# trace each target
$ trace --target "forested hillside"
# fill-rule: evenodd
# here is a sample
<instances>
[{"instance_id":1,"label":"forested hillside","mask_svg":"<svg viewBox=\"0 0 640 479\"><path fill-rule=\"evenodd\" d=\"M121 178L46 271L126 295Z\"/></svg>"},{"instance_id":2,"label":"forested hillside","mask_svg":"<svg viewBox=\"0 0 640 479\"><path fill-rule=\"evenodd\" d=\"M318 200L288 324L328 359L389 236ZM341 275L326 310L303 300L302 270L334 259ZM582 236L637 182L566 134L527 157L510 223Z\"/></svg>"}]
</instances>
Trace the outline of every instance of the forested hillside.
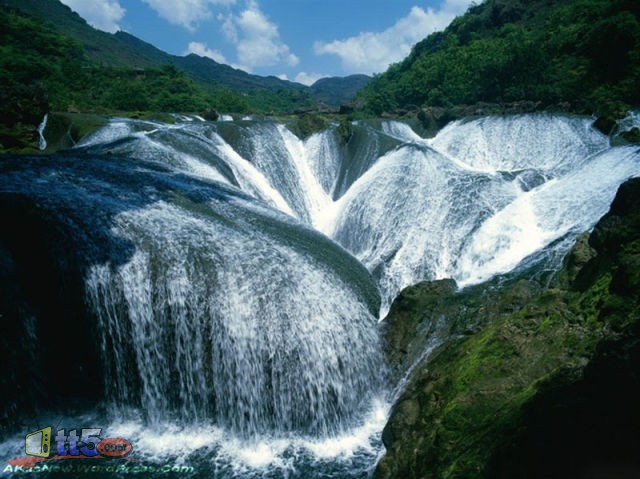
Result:
<instances>
[{"instance_id":1,"label":"forested hillside","mask_svg":"<svg viewBox=\"0 0 640 479\"><path fill-rule=\"evenodd\" d=\"M311 110L317 102L336 106L352 97L369 81L367 76L325 79L316 90L301 84L270 77L257 76L194 54L183 57L171 55L125 32L111 34L94 29L68 7L56 0L0 0L0 80L3 87L0 93L0 150L32 149L36 138L36 128L47 111L88 112L110 114L121 112L193 112L214 118L217 111L244 113L288 113Z\"/></svg>"},{"instance_id":2,"label":"forested hillside","mask_svg":"<svg viewBox=\"0 0 640 479\"><path fill-rule=\"evenodd\" d=\"M636 0L490 0L471 8L466 14L458 18L443 32L434 33L416 45L409 56L380 75L361 93L361 99L369 110L375 113L418 107L464 105L486 102L500 103L526 101L539 102L539 106L561 105L564 110L615 116L630 106L640 104L640 3Z\"/></svg>"},{"instance_id":3,"label":"forested hillside","mask_svg":"<svg viewBox=\"0 0 640 479\"><path fill-rule=\"evenodd\" d=\"M58 0L0 0L0 3L40 20L60 33L73 39L80 43L89 60L102 66L133 68L157 68L171 63L190 78L205 87L212 84L229 88L238 93L247 93L255 91L307 90L304 85L282 80L275 77L264 77L249 74L243 71L216 62L209 58L192 55L182 57L169 54L125 32L119 32L112 34L92 28L84 19Z\"/></svg>"},{"instance_id":4,"label":"forested hillside","mask_svg":"<svg viewBox=\"0 0 640 479\"><path fill-rule=\"evenodd\" d=\"M0 34L0 81L2 85L0 92L0 143L4 149L26 147L32 143L35 127L50 110L106 112L123 111L181 111L204 112L218 110L244 111L249 107L245 98L223 87L202 88L172 65L165 65L149 68L136 68L99 65L90 59L81 44L41 21L5 6L0 6L0 18L3 28Z\"/></svg>"}]
</instances>

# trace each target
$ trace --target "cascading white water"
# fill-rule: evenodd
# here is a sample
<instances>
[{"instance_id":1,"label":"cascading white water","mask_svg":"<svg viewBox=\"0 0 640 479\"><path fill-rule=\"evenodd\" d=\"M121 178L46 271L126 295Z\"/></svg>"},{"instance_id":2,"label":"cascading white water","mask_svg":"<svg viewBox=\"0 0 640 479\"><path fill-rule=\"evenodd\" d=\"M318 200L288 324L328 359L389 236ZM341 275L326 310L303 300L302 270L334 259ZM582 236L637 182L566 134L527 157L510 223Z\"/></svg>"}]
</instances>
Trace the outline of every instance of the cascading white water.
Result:
<instances>
[{"instance_id":1,"label":"cascading white water","mask_svg":"<svg viewBox=\"0 0 640 479\"><path fill-rule=\"evenodd\" d=\"M490 117L477 120L456 122L446 127L433 140L421 140L405 124L383 123L383 131L408 143L384 156L362 176L339 202L338 212L331 235L365 264L379 281L383 300L382 317L401 288L426 279L454 278L460 286L475 284L514 269L528 257L567 235L574 237L591 228L608 207L619 184L629 177L640 174L640 155L637 148L610 148L608 138L591 127L591 120L586 118L549 115L525 115L509 117ZM563 241L553 246L564 250L552 255L559 259L572 242Z\"/></svg>"},{"instance_id":2,"label":"cascading white water","mask_svg":"<svg viewBox=\"0 0 640 479\"><path fill-rule=\"evenodd\" d=\"M114 221L114 233L135 245L136 252L125 265L100 264L91 268L86 285L103 333L105 357L122 358L113 362L121 369L131 353L139 375L140 401L153 422L176 415L184 421L212 418L236 432L250 435L268 431L294 431L333 435L349 426L353 411L360 409L363 396L378 383L375 322L363 299L336 272L317 263L316 259L284 241L282 233L256 229L252 222L269 220L261 215L248 218L240 207L221 202L198 208L203 212L198 214L161 201L143 209L119 214ZM111 385L113 397L125 405L131 399L133 369L129 375L115 375Z\"/></svg>"},{"instance_id":3,"label":"cascading white water","mask_svg":"<svg viewBox=\"0 0 640 479\"><path fill-rule=\"evenodd\" d=\"M556 176L577 168L593 154L609 147L608 138L591 127L593 119L581 117L558 116L541 114L506 117L487 117L472 121L456 121L446 126L430 143L435 149L467 166L471 169L488 173L509 172L531 169L550 175Z\"/></svg>"},{"instance_id":4,"label":"cascading white water","mask_svg":"<svg viewBox=\"0 0 640 479\"><path fill-rule=\"evenodd\" d=\"M615 138L617 136L625 132L627 132L637 128L640 129L640 111L636 110L633 110L628 113L627 117L617 121L617 122L610 135Z\"/></svg>"},{"instance_id":5,"label":"cascading white water","mask_svg":"<svg viewBox=\"0 0 640 479\"><path fill-rule=\"evenodd\" d=\"M383 300L382 314L386 314L387 308L400 289L423 279L451 277L452 267L460 253L460 248L481 222L490 217L495 209L508 204L517 194L517 186L500 179L461 170L439 153L424 145L406 145L384 156L364 175L360 178L340 201L332 237L363 262L378 280Z\"/></svg>"},{"instance_id":6,"label":"cascading white water","mask_svg":"<svg viewBox=\"0 0 640 479\"><path fill-rule=\"evenodd\" d=\"M361 468L372 461L371 435L378 433L385 416L379 404L385 373L376 325L380 296L366 269L337 245L294 219L232 187L148 162L118 156L66 156L38 159L25 168L24 162L4 163L0 180L0 197L16 194L33 199L47 219L64 231L64 255L55 261L78 266L77 274L85 289L77 303L87 304L86 327L95 328L102 348L99 355L107 400L115 407L109 430L122 430L122 419L133 418L124 434L153 462L182 450L191 455L199 442L166 446L146 444L150 436L161 442L168 429L188 437L203 428L212 432L205 443L216 450L205 460L221 460L232 470L224 477L237 477L235 460L239 458L262 468L279 459L274 454L305 456L307 463L318 459L308 455L324 441L337 441L333 454L318 454L329 460L347 450L363 455ZM149 135L136 135L133 143L117 139L114 148L127 144L138 154L159 151L139 149ZM141 425L134 420L139 412L145 420ZM105 425L105 417L89 421ZM277 445L275 453L265 444Z\"/></svg>"},{"instance_id":7,"label":"cascading white water","mask_svg":"<svg viewBox=\"0 0 640 479\"><path fill-rule=\"evenodd\" d=\"M118 118L83 141L76 151L52 159L1 165L0 192L22 195L60 223L69 263L82 270L83 299L97 322L107 397L118 407L142 413L143 420L119 418L111 427L156 461L167 454L190 458L207 448L204 461L212 461L222 477L269 477L271 465L300 478L321 458L329 477L365 477L381 446L379 439L385 416L382 358L375 325L381 292L383 317L400 289L422 280L453 277L462 287L533 265L554 267L577 235L591 228L608 207L620 182L640 174L640 150L637 146L611 147L608 138L593 129L589 118L554 115L527 115L454 122L429 141L419 137L407 124L396 122L353 123L348 144L338 136L335 125L302 141L283 126L268 121L208 122L179 116L175 125ZM261 470L250 472L235 460Z\"/></svg>"},{"instance_id":8,"label":"cascading white water","mask_svg":"<svg viewBox=\"0 0 640 479\"><path fill-rule=\"evenodd\" d=\"M525 258L565 235L571 234L575 237L586 229L590 229L608 209L618 185L628 178L640 174L638 150L633 148L624 148L597 154L591 158L580 168L556 179L551 180L532 190L523 192L512 202L483 223L466 245L457 261L454 276L462 286L479 283L497 274L511 271Z\"/></svg>"},{"instance_id":9,"label":"cascading white water","mask_svg":"<svg viewBox=\"0 0 640 479\"><path fill-rule=\"evenodd\" d=\"M310 167L314 177L326 194L332 194L336 187L337 178L341 167L341 158L338 140L331 129L320 133L316 133L310 136L304 143L304 148L308 161Z\"/></svg>"},{"instance_id":10,"label":"cascading white water","mask_svg":"<svg viewBox=\"0 0 640 479\"><path fill-rule=\"evenodd\" d=\"M593 129L591 118L557 115L535 114L452 122L431 140L421 139L406 123L383 121L378 129L356 123L349 148L340 145L333 128L301 141L279 124L256 122L224 130L211 130L205 135L199 134L200 141L208 142L208 150L234 173L230 183L304 221L331 237L359 259L377 279L383 300L381 318L401 289L422 280L452 277L463 287L511 271L532 255L554 242L552 257L560 259L577 233L590 229L607 208L619 183L640 172L637 148L610 148L608 137ZM177 140L185 129L193 136L196 126L182 125L168 130L162 141L174 154L196 156L199 162L210 164L212 159ZM127 150L127 154L177 165L152 154ZM395 148L382 155L381 143L397 142ZM239 164L251 165L251 175L239 170Z\"/></svg>"}]
</instances>

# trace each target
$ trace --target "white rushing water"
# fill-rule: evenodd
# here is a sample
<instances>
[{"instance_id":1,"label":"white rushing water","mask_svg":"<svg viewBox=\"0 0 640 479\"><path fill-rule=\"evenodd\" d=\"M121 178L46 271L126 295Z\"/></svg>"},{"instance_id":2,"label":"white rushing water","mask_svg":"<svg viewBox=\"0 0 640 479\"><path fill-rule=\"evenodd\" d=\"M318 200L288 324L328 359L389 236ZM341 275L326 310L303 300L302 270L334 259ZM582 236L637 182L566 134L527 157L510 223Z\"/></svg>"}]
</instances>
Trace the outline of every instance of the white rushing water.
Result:
<instances>
[{"instance_id":1,"label":"white rushing water","mask_svg":"<svg viewBox=\"0 0 640 479\"><path fill-rule=\"evenodd\" d=\"M423 280L451 277L461 286L474 284L511 271L544 248L554 245L554 257L560 259L577 234L590 229L605 211L621 181L640 173L638 147L611 147L608 138L593 128L591 118L559 115L539 114L484 118L452 122L430 141L420 138L406 123L386 121L377 129L354 123L354 143L344 148L332 128L301 141L283 126L268 122L254 122L222 131L212 130L198 135L211 153L194 152L193 142L179 147L177 139L186 130L193 136L194 125L174 126L161 140L183 163L125 147L123 153L164 162L195 173L197 168L187 165L190 155L209 166L215 156L232 171L226 181L311 225L335 240L362 262L378 281L383 301L380 317L385 315L394 297L405 287ZM397 146L383 154L379 144L395 140ZM632 114L620 127L633 127L636 115ZM220 173L201 171L208 178L219 179ZM127 137L119 122L114 127ZM344 180L349 175L353 177L347 184ZM98 132L108 138L111 133Z\"/></svg>"},{"instance_id":2,"label":"white rushing water","mask_svg":"<svg viewBox=\"0 0 640 479\"><path fill-rule=\"evenodd\" d=\"M95 265L89 273L87 288L104 337L104 356L116 358L115 364L125 365L127 354L132 354L139 373L141 397L152 423L177 413L182 419L198 421L211 416L234 432L252 435L267 431L297 431L331 436L348 426L351 413L358 408L362 398L377 382L376 353L377 335L370 311L340 276L329 270L317 267L312 258L276 237L257 230L233 209L217 203L215 210L225 221L189 214L183 209L161 201L143 209L120 214L116 217L113 231L135 245L137 251L126 264L115 267L109 264ZM113 397L125 405L132 397L128 376L115 374L111 384ZM122 314L130 320L122 322Z\"/></svg>"},{"instance_id":3,"label":"white rushing water","mask_svg":"<svg viewBox=\"0 0 640 479\"><path fill-rule=\"evenodd\" d=\"M91 423L133 442L138 459L155 463L165 460L196 462L201 470L224 469L223 477L259 477L264 470L287 471L310 468L320 460L322 470L338 468L360 477L372 465L380 447L380 432L389 405L383 400L385 371L376 324L379 299L376 287L365 268L338 245L288 215L222 181L202 181L201 174L122 157L68 156L34 163L31 168L4 171L0 191L19 192L37 201L47 212L47 218L71 228L65 246L65 262L83 264L84 291L81 295L100 343L99 358L109 413L90 410L89 418L65 417L70 429ZM149 132L115 140L113 146L139 155L166 151L156 145L160 132ZM162 163L173 165L178 155L162 155ZM174 143L180 145L180 130Z\"/></svg>"},{"instance_id":4,"label":"white rushing water","mask_svg":"<svg viewBox=\"0 0 640 479\"><path fill-rule=\"evenodd\" d=\"M608 138L591 127L592 118L539 114L455 121L430 140L421 139L405 122L354 122L348 144L338 134L336 125L302 140L278 123L254 120L206 122L196 117L176 117L176 125L117 118L82 141L77 150L27 168L6 166L0 185L3 191L24 194L64 225L68 265L82 264L83 298L96 325L104 367L104 386L111 413L95 414L85 421L103 424L113 434L130 439L144 460L157 462L167 457L181 465L192 461L222 477L366 477L382 448L380 437L389 406L377 325L401 289L423 280L454 278L461 288L516 271L554 269L577 236L590 229L607 210L620 183L640 173L640 150L636 145L612 147ZM621 128L632 128L638 121L633 114Z\"/></svg>"}]
</instances>

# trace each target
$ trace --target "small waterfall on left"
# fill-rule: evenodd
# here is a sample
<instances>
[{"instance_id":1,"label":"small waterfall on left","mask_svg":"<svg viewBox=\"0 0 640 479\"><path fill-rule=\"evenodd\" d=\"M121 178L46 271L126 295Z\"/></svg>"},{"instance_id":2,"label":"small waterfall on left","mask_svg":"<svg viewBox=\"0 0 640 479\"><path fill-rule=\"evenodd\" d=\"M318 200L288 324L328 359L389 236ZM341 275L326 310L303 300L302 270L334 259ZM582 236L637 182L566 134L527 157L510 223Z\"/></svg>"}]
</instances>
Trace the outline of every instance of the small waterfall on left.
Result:
<instances>
[{"instance_id":1,"label":"small waterfall on left","mask_svg":"<svg viewBox=\"0 0 640 479\"><path fill-rule=\"evenodd\" d=\"M44 136L44 131L47 125L48 119L48 114L45 114L42 121L39 125L37 129L37 132L39 136L39 150L44 151L47 147L47 142Z\"/></svg>"}]
</instances>

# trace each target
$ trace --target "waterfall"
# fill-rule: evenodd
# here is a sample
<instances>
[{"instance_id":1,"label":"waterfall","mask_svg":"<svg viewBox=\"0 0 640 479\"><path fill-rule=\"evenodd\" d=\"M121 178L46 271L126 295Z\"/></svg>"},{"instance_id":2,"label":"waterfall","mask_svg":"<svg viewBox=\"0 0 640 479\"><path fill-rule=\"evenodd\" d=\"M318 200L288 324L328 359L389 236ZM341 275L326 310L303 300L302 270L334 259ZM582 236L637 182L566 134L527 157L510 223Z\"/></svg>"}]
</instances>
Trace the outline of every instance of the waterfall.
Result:
<instances>
[{"instance_id":1,"label":"waterfall","mask_svg":"<svg viewBox=\"0 0 640 479\"><path fill-rule=\"evenodd\" d=\"M381 318L401 289L422 280L452 277L463 287L545 260L550 263L541 267L554 270L578 233L590 229L607 208L618 186L624 179L638 174L638 152L632 147L610 147L609 138L592 128L592 118L561 115L539 114L489 117L452 122L430 140L421 139L406 123L391 121L354 123L350 143L340 145L334 126L301 141L280 124L256 121L211 126L186 124L133 134L123 129L118 120L113 128L122 132L119 141L102 131L96 135L112 139L102 149L169 164L197 174L199 170L187 164L188 159L216 169L204 176L218 180L225 175L225 181L299 219L332 238L364 264L377 281L382 298ZM156 138L176 159L149 148L123 147L135 134ZM128 129L141 129L138 122Z\"/></svg>"},{"instance_id":2,"label":"waterfall","mask_svg":"<svg viewBox=\"0 0 640 479\"><path fill-rule=\"evenodd\" d=\"M532 169L548 175L556 176L578 167L592 155L609 147L608 138L592 127L592 118L539 114L508 117L487 117L472 121L456 121L445 127L430 143L436 149L471 169L488 173L521 171L527 169Z\"/></svg>"},{"instance_id":3,"label":"waterfall","mask_svg":"<svg viewBox=\"0 0 640 479\"><path fill-rule=\"evenodd\" d=\"M138 404L151 424L172 417L186 424L210 421L238 435L302 433L320 437L334 436L358 424L382 382L384 374L375 323L380 298L366 270L337 245L292 218L223 184L184 177L142 161L124 160L115 161L80 158L55 158L32 165L27 172L19 165L6 164L2 179L3 191L19 191L37 200L47 216L75 226L65 262L83 264L88 313L96 318L106 370L105 387L109 399L121 407Z\"/></svg>"},{"instance_id":4,"label":"waterfall","mask_svg":"<svg viewBox=\"0 0 640 479\"><path fill-rule=\"evenodd\" d=\"M239 433L255 434L266 431L306 431L320 435L334 434L346 425L364 395L375 384L376 340L373 318L365 303L338 272L314 263L313 257L283 239L288 227L262 215L246 218L247 213L238 207L217 203L213 209L222 221L201 212L196 216L171 203L159 202L146 208L117 215L114 224L116 231L135 245L136 252L128 263L115 267L111 263L96 265L89 271L87 289L105 337L104 355L125 358L132 349L139 375L141 400L152 420L157 421L176 413L184 420L199 420L210 417ZM131 378L117 375L113 395L124 403L131 398L132 384L124 384ZM271 221L285 232L256 231L251 221ZM122 311L123 316L111 312Z\"/></svg>"},{"instance_id":5,"label":"waterfall","mask_svg":"<svg viewBox=\"0 0 640 479\"><path fill-rule=\"evenodd\" d=\"M47 142L44 136L44 131L47 125L48 119L48 114L45 114L42 121L39 125L37 129L37 132L39 136L39 150L44 151L47 147Z\"/></svg>"},{"instance_id":6,"label":"waterfall","mask_svg":"<svg viewBox=\"0 0 640 479\"><path fill-rule=\"evenodd\" d=\"M154 452L154 460L176 452L176 437L199 439L182 447L186 458L205 447L221 477L267 477L242 468L276 467L302 478L320 460L337 477L363 477L381 449L380 434L387 410L385 372L377 326L402 288L426 279L454 278L461 288L504 274L538 275L556 269L577 236L591 228L606 211L620 183L640 173L640 150L636 145L612 146L609 138L594 130L590 117L538 114L483 118L453 122L431 139L422 139L406 123L389 121L354 121L348 141L338 135L338 124L300 140L284 125L268 120L249 119L207 122L195 117L176 117L176 124L116 118L67 152L48 157L8 159L0 163L0 210L29 220L27 229L7 228L0 234L0 261L8 267L2 281L15 285L16 311L28 311L28 330L34 344L17 356L52 364L51 344L41 349L38 343L70 341L65 332L45 327L46 338L38 328L56 318L66 318L98 352L101 366L91 373L113 411L111 427L134 439L136 448ZM17 272L22 261L37 274L48 267L41 280L51 291L34 295ZM87 377L83 363L74 369L75 378ZM68 372L48 367L56 381ZM619 128L636 125L637 115Z\"/></svg>"},{"instance_id":7,"label":"waterfall","mask_svg":"<svg viewBox=\"0 0 640 479\"><path fill-rule=\"evenodd\" d=\"M542 114L487 118L452 123L431 140L422 140L405 125L391 122L383 123L383 130L406 143L383 156L361 176L338 202L331 236L364 263L378 281L383 301L381 316L385 314L391 302L402 288L426 279L454 278L461 286L472 285L513 270L544 249L547 253L539 258L552 258L556 263L545 267L557 268L562 257L578 234L591 228L607 209L619 184L629 177L640 174L640 156L637 148L611 148L607 137L593 129L589 118Z\"/></svg>"}]
</instances>

